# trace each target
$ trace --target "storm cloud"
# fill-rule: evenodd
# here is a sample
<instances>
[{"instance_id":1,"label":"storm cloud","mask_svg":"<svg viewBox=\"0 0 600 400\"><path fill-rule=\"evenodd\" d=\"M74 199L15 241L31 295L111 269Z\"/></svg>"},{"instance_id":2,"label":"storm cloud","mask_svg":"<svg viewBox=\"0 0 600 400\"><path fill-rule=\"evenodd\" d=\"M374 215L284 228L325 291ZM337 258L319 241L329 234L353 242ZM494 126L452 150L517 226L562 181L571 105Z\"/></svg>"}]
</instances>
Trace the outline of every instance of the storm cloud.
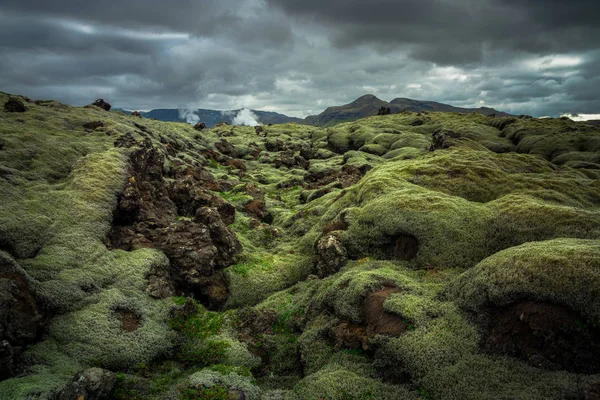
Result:
<instances>
[{"instance_id":1,"label":"storm cloud","mask_svg":"<svg viewBox=\"0 0 600 400\"><path fill-rule=\"evenodd\" d=\"M52 98L79 106L103 96L116 107L139 109L193 107L228 109L244 107L282 112L294 117L321 112L326 106L346 103L368 92L386 100L402 97L445 102L458 106L477 107L483 105L522 115L600 114L600 28L596 21L600 6L596 1L520 0L343 0L215 0L166 2L154 0L87 2L68 0L57 2L4 0L0 5L0 90L40 98Z\"/></svg>"}]
</instances>

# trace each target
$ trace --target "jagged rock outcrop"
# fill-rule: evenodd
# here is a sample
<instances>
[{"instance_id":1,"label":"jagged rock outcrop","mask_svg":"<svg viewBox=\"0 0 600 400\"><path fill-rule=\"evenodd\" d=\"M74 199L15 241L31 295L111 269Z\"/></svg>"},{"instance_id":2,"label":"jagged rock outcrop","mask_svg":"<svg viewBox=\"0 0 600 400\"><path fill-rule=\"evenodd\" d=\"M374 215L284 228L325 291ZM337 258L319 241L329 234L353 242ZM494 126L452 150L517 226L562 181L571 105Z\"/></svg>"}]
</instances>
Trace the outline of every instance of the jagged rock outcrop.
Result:
<instances>
[{"instance_id":1,"label":"jagged rock outcrop","mask_svg":"<svg viewBox=\"0 0 600 400\"><path fill-rule=\"evenodd\" d=\"M41 329L42 315L33 292L33 283L26 273L7 253L0 251L0 381L13 376L19 371L18 359L26 346L34 342L38 337Z\"/></svg>"},{"instance_id":2,"label":"jagged rock outcrop","mask_svg":"<svg viewBox=\"0 0 600 400\"><path fill-rule=\"evenodd\" d=\"M434 151L438 149L446 149L453 146L452 139L456 139L460 137L460 134L447 130L436 130L432 135L432 142L429 148L429 151Z\"/></svg>"},{"instance_id":3,"label":"jagged rock outcrop","mask_svg":"<svg viewBox=\"0 0 600 400\"><path fill-rule=\"evenodd\" d=\"M106 111L110 111L111 107L111 105L107 102L102 99L97 99L92 105L99 107L105 110Z\"/></svg>"},{"instance_id":4,"label":"jagged rock outcrop","mask_svg":"<svg viewBox=\"0 0 600 400\"><path fill-rule=\"evenodd\" d=\"M21 113L26 111L26 108L22 101L16 98L9 98L9 99L4 105L4 110L8 112L14 112Z\"/></svg>"},{"instance_id":5,"label":"jagged rock outcrop","mask_svg":"<svg viewBox=\"0 0 600 400\"><path fill-rule=\"evenodd\" d=\"M345 265L348 260L348 254L343 244L335 234L330 233L321 237L317 242L315 248L314 264L317 275L321 278L331 275L337 272Z\"/></svg>"},{"instance_id":6,"label":"jagged rock outcrop","mask_svg":"<svg viewBox=\"0 0 600 400\"><path fill-rule=\"evenodd\" d=\"M114 215L114 224L110 239L113 247L130 250L146 247L156 248L164 252L170 260L168 275L176 291L193 295L206 305L214 308L224 303L227 297L227 284L220 270L236 262L241 246L235 235L225 224L233 222L235 211L234 207L219 197L211 194L202 187L201 174L193 170L170 183L163 176L164 155L148 139L132 148L130 159L130 177L121 194ZM165 284L166 277L163 272L150 281L149 291L155 295L169 294L170 290ZM124 138L118 144L131 144L130 140Z\"/></svg>"}]
</instances>

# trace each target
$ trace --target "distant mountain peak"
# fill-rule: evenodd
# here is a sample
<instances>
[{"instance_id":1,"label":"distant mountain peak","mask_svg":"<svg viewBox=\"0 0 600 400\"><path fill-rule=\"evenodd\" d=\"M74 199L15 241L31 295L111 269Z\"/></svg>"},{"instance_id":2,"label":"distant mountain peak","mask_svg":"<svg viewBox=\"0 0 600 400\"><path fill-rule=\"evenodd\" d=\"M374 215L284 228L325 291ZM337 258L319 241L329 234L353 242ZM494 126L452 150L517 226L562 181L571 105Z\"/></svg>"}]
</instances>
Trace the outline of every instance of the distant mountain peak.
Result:
<instances>
[{"instance_id":1,"label":"distant mountain peak","mask_svg":"<svg viewBox=\"0 0 600 400\"><path fill-rule=\"evenodd\" d=\"M320 114L307 117L304 122L308 124L320 126L331 126L338 123L351 121L370 116L377 115L380 108L383 107L390 108L391 113L397 113L401 111L411 111L416 112L425 111L436 112L478 113L485 115L508 116L511 115L488 107L472 108L463 108L433 101L417 100L399 97L389 102L384 101L371 94L366 94L345 105L329 107Z\"/></svg>"}]
</instances>

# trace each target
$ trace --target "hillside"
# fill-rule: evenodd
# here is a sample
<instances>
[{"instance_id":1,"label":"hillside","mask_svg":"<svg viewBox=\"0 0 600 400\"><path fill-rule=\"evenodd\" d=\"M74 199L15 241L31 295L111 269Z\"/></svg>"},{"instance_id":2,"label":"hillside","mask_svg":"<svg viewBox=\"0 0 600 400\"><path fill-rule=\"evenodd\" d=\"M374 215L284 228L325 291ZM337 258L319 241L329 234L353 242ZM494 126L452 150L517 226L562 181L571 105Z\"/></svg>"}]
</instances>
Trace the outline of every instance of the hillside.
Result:
<instances>
[{"instance_id":1,"label":"hillside","mask_svg":"<svg viewBox=\"0 0 600 400\"><path fill-rule=\"evenodd\" d=\"M213 399L383 399L594 399L600 386L600 128L563 119L538 119L421 111L374 116L326 128L295 124L249 127L227 125L196 131L190 124L158 121L105 111L97 106L75 107L0 93L0 392L0 399ZM356 116L378 102L368 97L353 103Z\"/></svg>"},{"instance_id":2,"label":"hillside","mask_svg":"<svg viewBox=\"0 0 600 400\"><path fill-rule=\"evenodd\" d=\"M213 128L218 122L225 122L231 125L234 118L240 110L222 111L206 109L198 109L194 111L200 122L204 122L208 128ZM254 110L250 110L258 117L258 121L263 124L275 124L296 122L300 122L301 118L289 117L280 113ZM161 121L170 122L187 122L182 118L178 109L155 109L147 112L139 113L146 118L154 118Z\"/></svg>"},{"instance_id":3,"label":"hillside","mask_svg":"<svg viewBox=\"0 0 600 400\"><path fill-rule=\"evenodd\" d=\"M377 115L380 107L389 107L392 113L396 113L404 111L417 112L425 111L432 112L476 113L489 116L494 115L499 117L511 115L509 114L489 108L483 107L474 109L454 107L446 104L429 101L425 101L402 98L397 98L388 103L379 99L373 95L367 94L348 104L340 106L329 107L320 114L306 117L304 123L311 125L325 127L332 126L338 123L354 121L361 118Z\"/></svg>"}]
</instances>

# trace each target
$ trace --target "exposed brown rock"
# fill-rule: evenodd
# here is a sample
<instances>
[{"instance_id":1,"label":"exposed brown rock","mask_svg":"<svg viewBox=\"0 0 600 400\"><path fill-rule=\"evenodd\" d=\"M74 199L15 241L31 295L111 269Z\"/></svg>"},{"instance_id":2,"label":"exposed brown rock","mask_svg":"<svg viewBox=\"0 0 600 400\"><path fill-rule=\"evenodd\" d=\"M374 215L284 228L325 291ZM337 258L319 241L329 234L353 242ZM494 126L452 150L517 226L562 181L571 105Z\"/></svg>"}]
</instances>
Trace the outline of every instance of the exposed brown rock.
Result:
<instances>
[{"instance_id":1,"label":"exposed brown rock","mask_svg":"<svg viewBox=\"0 0 600 400\"><path fill-rule=\"evenodd\" d=\"M327 170L305 175L304 187L308 189L317 189L337 181L339 182L341 188L346 188L355 184L372 168L370 165L366 164L359 167L351 164L347 164L342 167L341 171L331 168Z\"/></svg>"},{"instance_id":2,"label":"exposed brown rock","mask_svg":"<svg viewBox=\"0 0 600 400\"><path fill-rule=\"evenodd\" d=\"M337 348L361 348L367 351L370 347L369 340L373 338L377 335L382 335L394 337L399 336L407 330L409 325L400 316L390 313L384 309L384 303L391 294L401 292L397 287L390 286L386 286L381 289L367 295L363 303L362 310L362 319L360 323L350 322L346 321L333 328L330 333L334 341Z\"/></svg>"},{"instance_id":3,"label":"exposed brown rock","mask_svg":"<svg viewBox=\"0 0 600 400\"><path fill-rule=\"evenodd\" d=\"M242 171L246 171L247 169L246 165L244 164L243 160L239 159L230 159L226 161L225 165L228 166L229 166Z\"/></svg>"},{"instance_id":4,"label":"exposed brown rock","mask_svg":"<svg viewBox=\"0 0 600 400\"><path fill-rule=\"evenodd\" d=\"M4 105L4 110L8 112L14 112L21 113L26 111L26 108L22 101L16 98L9 98L9 99Z\"/></svg>"},{"instance_id":5,"label":"exposed brown rock","mask_svg":"<svg viewBox=\"0 0 600 400\"><path fill-rule=\"evenodd\" d=\"M537 367L555 370L564 370L590 374L600 372L600 330L595 321L590 321L584 318L576 312L562 305L536 301L521 301L505 307L490 309L488 329L482 344L486 351L520 358Z\"/></svg>"},{"instance_id":6,"label":"exposed brown rock","mask_svg":"<svg viewBox=\"0 0 600 400\"><path fill-rule=\"evenodd\" d=\"M230 156L235 156L236 152L234 145L229 142L225 139L221 139L219 142L215 143L215 148L220 152L223 154Z\"/></svg>"},{"instance_id":7,"label":"exposed brown rock","mask_svg":"<svg viewBox=\"0 0 600 400\"><path fill-rule=\"evenodd\" d=\"M126 332L133 332L137 330L141 326L141 322L140 318L137 314L132 311L124 309L118 309L114 312L116 312L118 318L121 322L121 329Z\"/></svg>"},{"instance_id":8,"label":"exposed brown rock","mask_svg":"<svg viewBox=\"0 0 600 400\"><path fill-rule=\"evenodd\" d=\"M401 235L394 237L390 244L386 246L383 250L385 255L390 259L406 260L410 260L414 258L417 254L419 249L419 243L417 239L411 235L407 234L405 235Z\"/></svg>"},{"instance_id":9,"label":"exposed brown rock","mask_svg":"<svg viewBox=\"0 0 600 400\"><path fill-rule=\"evenodd\" d=\"M339 219L326 224L323 230L323 235L325 235L333 231L341 230L343 231L348 229L348 224L345 220L341 219Z\"/></svg>"},{"instance_id":10,"label":"exposed brown rock","mask_svg":"<svg viewBox=\"0 0 600 400\"><path fill-rule=\"evenodd\" d=\"M41 330L42 316L33 293L33 283L24 270L6 253L0 251L0 362L0 381L15 375L19 371L18 359L26 346L36 341Z\"/></svg>"},{"instance_id":11,"label":"exposed brown rock","mask_svg":"<svg viewBox=\"0 0 600 400\"><path fill-rule=\"evenodd\" d=\"M285 150L278 155L274 161L275 168L287 167L288 168L300 167L298 168L308 169L309 165L309 161L304 158L298 154L296 154L291 150Z\"/></svg>"},{"instance_id":12,"label":"exposed brown rock","mask_svg":"<svg viewBox=\"0 0 600 400\"><path fill-rule=\"evenodd\" d=\"M92 121L84 124L83 126L85 129L94 130L100 127L103 127L104 125L105 124L101 121Z\"/></svg>"},{"instance_id":13,"label":"exposed brown rock","mask_svg":"<svg viewBox=\"0 0 600 400\"><path fill-rule=\"evenodd\" d=\"M194 125L194 129L200 131L204 129L206 129L206 124L203 122L198 122L198 123Z\"/></svg>"}]
</instances>

